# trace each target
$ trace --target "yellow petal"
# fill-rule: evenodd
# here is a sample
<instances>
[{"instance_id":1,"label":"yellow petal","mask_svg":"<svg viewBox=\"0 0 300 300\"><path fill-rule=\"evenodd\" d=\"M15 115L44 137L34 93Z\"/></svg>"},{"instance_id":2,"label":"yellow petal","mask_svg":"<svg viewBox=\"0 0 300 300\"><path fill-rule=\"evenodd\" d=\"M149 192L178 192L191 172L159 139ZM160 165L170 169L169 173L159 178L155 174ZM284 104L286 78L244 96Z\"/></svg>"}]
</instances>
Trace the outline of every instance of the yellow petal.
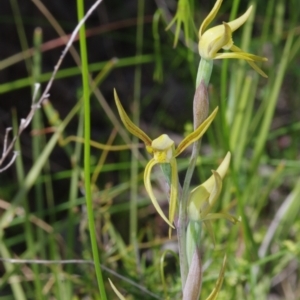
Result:
<instances>
[{"instance_id":1,"label":"yellow petal","mask_svg":"<svg viewBox=\"0 0 300 300\"><path fill-rule=\"evenodd\" d=\"M191 220L205 220L207 215L209 214L212 208L219 196L221 192L222 186L222 181L229 167L231 155L229 151L216 171L212 171L213 175L207 180L202 184L191 191L189 200L188 209L188 215Z\"/></svg>"},{"instance_id":2,"label":"yellow petal","mask_svg":"<svg viewBox=\"0 0 300 300\"><path fill-rule=\"evenodd\" d=\"M230 164L231 154L232 153L228 152L227 153L221 164L219 166L216 171L220 176L222 179L224 178L226 174ZM213 174L211 177L204 182L201 186L205 187L208 192L211 193L213 188L215 184L215 178ZM196 187L195 191L197 189Z\"/></svg>"},{"instance_id":3,"label":"yellow petal","mask_svg":"<svg viewBox=\"0 0 300 300\"><path fill-rule=\"evenodd\" d=\"M214 57L218 51L222 48L226 46L231 47L233 43L232 41L232 37L231 30L228 24L224 22L223 25L216 26L206 31L203 35L199 41L199 55L205 59L214 59Z\"/></svg>"},{"instance_id":4,"label":"yellow petal","mask_svg":"<svg viewBox=\"0 0 300 300\"><path fill-rule=\"evenodd\" d=\"M213 172L214 180L214 185L209 197L208 201L208 205L204 208L200 208L200 219L203 220L205 219L206 215L208 215L213 207L217 199L218 199L222 189L222 179L219 174L215 171L211 171ZM191 195L191 202L198 195L198 191L195 191L197 192L192 194L194 195Z\"/></svg>"},{"instance_id":5,"label":"yellow petal","mask_svg":"<svg viewBox=\"0 0 300 300\"><path fill-rule=\"evenodd\" d=\"M171 147L174 143L175 142L171 139L169 137L167 134L162 134L162 135L152 141L151 146L156 150L165 150Z\"/></svg>"},{"instance_id":6,"label":"yellow petal","mask_svg":"<svg viewBox=\"0 0 300 300\"><path fill-rule=\"evenodd\" d=\"M262 71L254 62L248 61L246 62L258 73L265 78L268 78L267 74Z\"/></svg>"},{"instance_id":7,"label":"yellow petal","mask_svg":"<svg viewBox=\"0 0 300 300\"><path fill-rule=\"evenodd\" d=\"M232 35L232 31L229 25L225 22L223 22L224 31L222 39L222 44L223 44L222 48L225 49L230 49L233 45Z\"/></svg>"},{"instance_id":8,"label":"yellow petal","mask_svg":"<svg viewBox=\"0 0 300 300\"><path fill-rule=\"evenodd\" d=\"M217 297L222 286L223 281L224 277L226 264L227 258L226 254L223 261L222 267L220 271L218 279L216 284L215 287L211 293L206 299L207 300L213 300L217 299Z\"/></svg>"},{"instance_id":9,"label":"yellow petal","mask_svg":"<svg viewBox=\"0 0 300 300\"><path fill-rule=\"evenodd\" d=\"M246 22L250 15L252 10L252 4L245 13L240 17L232 21L228 22L228 24L230 27L232 32L233 32L243 25Z\"/></svg>"},{"instance_id":10,"label":"yellow petal","mask_svg":"<svg viewBox=\"0 0 300 300\"><path fill-rule=\"evenodd\" d=\"M188 213L189 219L195 221L199 221L201 218L201 210L206 208L208 204L208 201L210 194L202 185L200 185L191 192L189 201L188 206Z\"/></svg>"},{"instance_id":11,"label":"yellow petal","mask_svg":"<svg viewBox=\"0 0 300 300\"><path fill-rule=\"evenodd\" d=\"M174 228L174 227L165 215L161 209L153 192L151 182L151 171L154 165L158 163L154 158L150 160L146 166L144 173L144 182L146 190L155 208L160 215L170 227Z\"/></svg>"},{"instance_id":12,"label":"yellow petal","mask_svg":"<svg viewBox=\"0 0 300 300\"><path fill-rule=\"evenodd\" d=\"M200 27L199 34L199 39L200 39L203 33L207 27L212 21L215 17L219 10L223 0L217 0L214 6L211 11L207 16L202 23Z\"/></svg>"},{"instance_id":13,"label":"yellow petal","mask_svg":"<svg viewBox=\"0 0 300 300\"><path fill-rule=\"evenodd\" d=\"M207 119L193 132L186 137L178 146L175 151L175 157L176 157L180 154L190 145L201 138L204 134L217 114L218 108L217 106L215 109Z\"/></svg>"},{"instance_id":14,"label":"yellow petal","mask_svg":"<svg viewBox=\"0 0 300 300\"><path fill-rule=\"evenodd\" d=\"M170 163L171 165L171 179L170 194L169 213L169 220L171 224L173 224L175 216L177 203L178 187L178 178L177 163L175 158L173 158ZM169 228L169 239L171 236L171 228Z\"/></svg>"},{"instance_id":15,"label":"yellow petal","mask_svg":"<svg viewBox=\"0 0 300 300\"><path fill-rule=\"evenodd\" d=\"M255 63L248 60L247 59L248 64L257 72L262 76L266 78L268 78L268 77ZM258 56L251 54L246 53L246 55L254 61L265 61L269 60L267 58ZM243 52L240 48L234 45L229 49L235 52Z\"/></svg>"},{"instance_id":16,"label":"yellow petal","mask_svg":"<svg viewBox=\"0 0 300 300\"><path fill-rule=\"evenodd\" d=\"M269 60L265 57L263 57L255 55L249 53L243 52L243 50L238 47L234 45L231 45L233 46L229 49L234 52L242 53L251 59L251 60L256 61L267 61Z\"/></svg>"},{"instance_id":17,"label":"yellow petal","mask_svg":"<svg viewBox=\"0 0 300 300\"><path fill-rule=\"evenodd\" d=\"M216 171L212 170L214 178L215 183L212 192L211 191L209 199L208 201L211 207L213 207L216 201L219 197L222 189L222 179L221 177Z\"/></svg>"},{"instance_id":18,"label":"yellow petal","mask_svg":"<svg viewBox=\"0 0 300 300\"><path fill-rule=\"evenodd\" d=\"M233 53L224 53L216 54L214 58L215 59L231 59L229 58L235 59L239 59L246 60L247 63L257 72L262 76L266 78L268 78L268 77L253 61L258 59L253 59L252 56L256 56L244 52L240 53L235 52ZM266 61L266 59L260 59L262 61Z\"/></svg>"},{"instance_id":19,"label":"yellow petal","mask_svg":"<svg viewBox=\"0 0 300 300\"><path fill-rule=\"evenodd\" d=\"M154 156L154 158L157 162L162 163L169 163L174 156L175 149L174 142L174 141L170 139L168 135L164 134L152 141L151 146L151 152Z\"/></svg>"},{"instance_id":20,"label":"yellow petal","mask_svg":"<svg viewBox=\"0 0 300 300\"><path fill-rule=\"evenodd\" d=\"M151 145L151 139L147 136L148 135L144 132L133 123L128 116L125 111L118 97L116 90L114 88L114 96L118 111L121 119L124 125L128 131L143 141L147 146Z\"/></svg>"},{"instance_id":21,"label":"yellow petal","mask_svg":"<svg viewBox=\"0 0 300 300\"><path fill-rule=\"evenodd\" d=\"M248 61L253 61L253 59L248 56L247 53L243 52L241 53L233 52L229 52L227 53L219 53L214 56L214 59L240 59Z\"/></svg>"}]
</instances>

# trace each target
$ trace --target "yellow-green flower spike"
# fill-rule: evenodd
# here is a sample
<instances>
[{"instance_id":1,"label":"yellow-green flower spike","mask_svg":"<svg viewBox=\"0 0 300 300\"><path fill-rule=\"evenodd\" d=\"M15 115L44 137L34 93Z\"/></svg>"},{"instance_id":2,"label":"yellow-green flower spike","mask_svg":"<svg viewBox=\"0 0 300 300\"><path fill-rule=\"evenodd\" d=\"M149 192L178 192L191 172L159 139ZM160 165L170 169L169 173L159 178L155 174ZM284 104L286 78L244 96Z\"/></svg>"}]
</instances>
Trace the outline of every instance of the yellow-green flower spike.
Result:
<instances>
[{"instance_id":1,"label":"yellow-green flower spike","mask_svg":"<svg viewBox=\"0 0 300 300\"><path fill-rule=\"evenodd\" d=\"M121 103L117 94L116 90L114 88L114 96L118 111L122 121L126 129L135 136L142 140L145 144L146 146L151 145L151 140L145 132L143 131L132 122L126 113Z\"/></svg>"},{"instance_id":2,"label":"yellow-green flower spike","mask_svg":"<svg viewBox=\"0 0 300 300\"><path fill-rule=\"evenodd\" d=\"M254 55L243 51L235 45L232 39L232 33L240 27L246 22L250 15L252 10L252 6L251 5L243 15L236 19L227 23L223 22L223 25L215 26L205 31L205 30L215 17L222 3L222 0L217 0L212 10L202 23L200 27L199 34L199 42L198 47L200 56L206 60L219 59L227 59L229 58L246 60L255 71L256 71L262 76L267 78L267 75L253 62L258 61L267 61L267 58ZM222 49L227 50L233 51L229 53L218 53Z\"/></svg>"}]
</instances>

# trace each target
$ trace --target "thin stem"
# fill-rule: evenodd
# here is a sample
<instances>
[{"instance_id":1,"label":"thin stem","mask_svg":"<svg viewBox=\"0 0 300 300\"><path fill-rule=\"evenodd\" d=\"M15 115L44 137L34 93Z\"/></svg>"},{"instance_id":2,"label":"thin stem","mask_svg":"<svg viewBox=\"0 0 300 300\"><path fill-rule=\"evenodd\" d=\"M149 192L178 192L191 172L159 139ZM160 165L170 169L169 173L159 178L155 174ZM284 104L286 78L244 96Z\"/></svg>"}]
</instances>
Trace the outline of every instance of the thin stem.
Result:
<instances>
[{"instance_id":1,"label":"thin stem","mask_svg":"<svg viewBox=\"0 0 300 300\"><path fill-rule=\"evenodd\" d=\"M33 81L38 83L41 72L41 59L42 61L41 53L42 35L42 31L40 28L36 28L34 32L34 49L35 49L33 57L32 73ZM45 137L40 135L34 135L32 138L32 157L33 161L37 160L40 153L45 144ZM37 298L41 299L45 299L42 292L42 286L38 274L39 274L46 270L44 269L33 265L32 267L36 277L34 281L35 285L35 294ZM34 187L35 199L38 199L37 204L38 215L40 215L43 210L43 186L41 182L36 182ZM43 127L41 111L37 110L32 119L32 129L38 130ZM37 240L43 244L44 244L45 240L45 236L43 232L40 228L37 228ZM34 103L35 98L40 97L40 90L36 89L33 86L32 91L32 98ZM46 252L44 247L41 247L41 251L38 255L46 256ZM29 222L29 216L26 217L26 222ZM32 236L32 241L34 244L34 239ZM33 256L37 255L33 252ZM30 248L34 250L34 247ZM28 200L24 201L27 203Z\"/></svg>"},{"instance_id":2,"label":"thin stem","mask_svg":"<svg viewBox=\"0 0 300 300\"><path fill-rule=\"evenodd\" d=\"M186 174L183 186L182 194L180 198L179 207L179 216L177 229L177 233L179 246L180 266L182 285L183 291L188 274L188 265L186 249L186 228L188 219L187 214L187 207L189 196L191 179L197 162L197 159L201 144L202 142L198 141L193 144L193 149L188 168ZM213 65L213 60L206 60L201 58L198 69L197 77L196 82L196 89L203 80L206 87L208 87L212 71Z\"/></svg>"},{"instance_id":3,"label":"thin stem","mask_svg":"<svg viewBox=\"0 0 300 300\"><path fill-rule=\"evenodd\" d=\"M196 165L197 159L198 154L200 149L200 141L198 141L193 144L193 150L189 165L186 174L183 186L183 189L181 199L179 203L179 219L177 231L179 247L180 265L181 276L182 284L182 288L184 288L186 280L188 273L188 266L186 250L186 235L187 213L187 206L189 194L190 186L191 179Z\"/></svg>"},{"instance_id":4,"label":"thin stem","mask_svg":"<svg viewBox=\"0 0 300 300\"><path fill-rule=\"evenodd\" d=\"M129 228L130 242L133 247L134 251L135 259L136 259L138 272L140 272L140 268L138 243L137 239L138 231L137 227L138 219L138 210L137 206L138 202L138 160L139 152L138 148L133 148L131 154L132 154L131 163L131 169L130 192L130 224ZM137 65L135 69L134 83L133 122L139 126L140 108L141 86L141 65ZM138 0L138 16L137 21L136 44L136 57L142 55L144 22L144 0ZM138 138L133 136L132 143L134 144L138 143Z\"/></svg>"},{"instance_id":5,"label":"thin stem","mask_svg":"<svg viewBox=\"0 0 300 300\"><path fill-rule=\"evenodd\" d=\"M82 74L83 88L84 110L84 136L85 140L84 149L84 165L85 187L85 193L88 217L89 229L90 234L93 257L98 285L101 297L103 300L107 300L100 264L100 259L99 255L97 242L95 225L94 218L93 205L91 192L90 177L90 137L91 133L90 122L90 97L89 78L87 54L86 38L85 33L85 24L80 29L79 33L80 37L80 50L82 62ZM78 16L79 20L83 19L84 13L84 0L77 0Z\"/></svg>"},{"instance_id":6,"label":"thin stem","mask_svg":"<svg viewBox=\"0 0 300 300\"><path fill-rule=\"evenodd\" d=\"M196 88L197 88L202 80L204 80L205 85L208 86L210 79L212 71L213 66L213 62L212 60L208 60L201 58L198 69L196 81Z\"/></svg>"}]
</instances>

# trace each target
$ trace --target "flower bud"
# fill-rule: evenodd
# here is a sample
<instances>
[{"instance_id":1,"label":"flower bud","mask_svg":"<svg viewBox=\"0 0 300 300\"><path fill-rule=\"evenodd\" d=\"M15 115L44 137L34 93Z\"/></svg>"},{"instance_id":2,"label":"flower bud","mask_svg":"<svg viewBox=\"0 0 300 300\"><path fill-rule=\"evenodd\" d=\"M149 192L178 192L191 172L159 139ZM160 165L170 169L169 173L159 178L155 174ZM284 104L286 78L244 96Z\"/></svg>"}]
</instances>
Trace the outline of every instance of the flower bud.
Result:
<instances>
[{"instance_id":1,"label":"flower bud","mask_svg":"<svg viewBox=\"0 0 300 300\"><path fill-rule=\"evenodd\" d=\"M195 93L193 103L193 108L194 126L194 130L196 130L203 122L207 117L208 116L209 108L209 100L207 87L203 79L198 86Z\"/></svg>"},{"instance_id":2,"label":"flower bud","mask_svg":"<svg viewBox=\"0 0 300 300\"><path fill-rule=\"evenodd\" d=\"M199 248L196 248L192 257L191 263L189 267L189 271L187 279L184 287L183 296L183 300L195 300L199 299L200 294L202 285L202 273L201 256Z\"/></svg>"}]
</instances>

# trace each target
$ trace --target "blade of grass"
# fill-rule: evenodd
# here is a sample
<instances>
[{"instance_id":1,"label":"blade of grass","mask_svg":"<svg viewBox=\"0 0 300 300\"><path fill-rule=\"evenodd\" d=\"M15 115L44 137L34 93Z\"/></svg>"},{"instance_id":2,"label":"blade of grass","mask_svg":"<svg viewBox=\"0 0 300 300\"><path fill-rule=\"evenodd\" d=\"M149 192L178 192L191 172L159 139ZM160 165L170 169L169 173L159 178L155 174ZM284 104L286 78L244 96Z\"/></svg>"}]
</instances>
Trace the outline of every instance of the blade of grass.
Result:
<instances>
[{"instance_id":1,"label":"blade of grass","mask_svg":"<svg viewBox=\"0 0 300 300\"><path fill-rule=\"evenodd\" d=\"M27 298L21 284L18 280L17 275L15 275L12 273L12 274L9 279L11 280L10 287L11 285L12 292L15 300L26 300ZM5 243L2 239L2 234L0 237L0 254L2 258L9 258L11 257L11 253L10 255L9 250L6 246ZM4 266L5 266L6 272L13 272L14 268L16 268L11 264L7 262L3 262ZM0 279L0 283L1 285L1 281Z\"/></svg>"},{"instance_id":2,"label":"blade of grass","mask_svg":"<svg viewBox=\"0 0 300 300\"><path fill-rule=\"evenodd\" d=\"M276 214L271 224L270 225L262 243L259 250L259 254L260 258L264 258L272 241L273 241L275 235L277 231L281 231L283 230L285 235L286 230L284 228L290 227L293 222L297 217L299 210L300 185L300 180L298 180L294 188L281 205Z\"/></svg>"},{"instance_id":3,"label":"blade of grass","mask_svg":"<svg viewBox=\"0 0 300 300\"><path fill-rule=\"evenodd\" d=\"M73 257L73 251L75 244L75 233L76 219L74 213L74 208L77 206L76 201L78 197L78 191L79 181L81 174L81 168L79 164L82 154L83 144L76 141L73 154L69 157L72 164L72 168L70 176L70 181L69 198L68 203L70 204L68 214L68 231L69 233L67 239L67 244L68 250L67 248L68 257ZM78 125L77 132L76 136L83 137L83 130L84 126L83 125L84 120L83 109L82 105L79 114L79 120ZM66 269L68 274L74 274L74 265L69 264ZM68 291L70 299L74 291L72 291L73 283L72 281L69 281Z\"/></svg>"},{"instance_id":4,"label":"blade of grass","mask_svg":"<svg viewBox=\"0 0 300 300\"><path fill-rule=\"evenodd\" d=\"M268 103L262 122L260 130L257 137L255 146L253 156L251 163L251 169L253 173L257 168L267 139L271 123L274 113L278 97L287 67L289 60L289 56L294 38L295 34L295 29L294 25L295 23L295 19L291 25L291 29L290 29L286 43L282 54L281 59L278 70L276 73L276 77L273 84L271 82L270 92L266 96L263 101Z\"/></svg>"},{"instance_id":5,"label":"blade of grass","mask_svg":"<svg viewBox=\"0 0 300 300\"><path fill-rule=\"evenodd\" d=\"M22 17L19 5L17 0L10 0L11 7L13 12L15 24L16 24L16 29L18 33L19 38L21 47L23 51L24 52L28 51L29 47L24 26L22 19ZM30 57L28 57L24 59L26 66L26 67L28 74L31 74L31 62L29 58Z\"/></svg>"},{"instance_id":6,"label":"blade of grass","mask_svg":"<svg viewBox=\"0 0 300 300\"><path fill-rule=\"evenodd\" d=\"M229 129L230 119L227 118L228 114L232 115L234 110L232 109L229 113L227 108L231 105L228 102L228 96L227 90L228 82L227 77L228 79L229 61L230 60L223 60L222 63L221 73L220 98L220 117L222 121L223 135L223 139L224 147L226 147L228 151L229 149ZM230 20L234 20L236 18L237 12L239 6L240 0L234 0L232 4L229 21Z\"/></svg>"},{"instance_id":7,"label":"blade of grass","mask_svg":"<svg viewBox=\"0 0 300 300\"><path fill-rule=\"evenodd\" d=\"M41 53L40 49L42 41L42 32L40 28L36 28L34 31L33 41L34 45L34 51L32 68L32 77L33 83L39 82L39 78L41 73ZM34 275L35 291L35 296L39 299L45 299L42 290L39 274L45 272L45 268L33 264L32 266L35 276ZM36 135L32 137L32 160L35 161L37 160L45 143L45 141L41 135ZM43 209L43 204L44 200L42 183L37 182L34 186L34 191L35 199L37 199L37 209L38 215ZM38 130L43 128L41 111L37 110L33 117L31 125L32 130ZM45 237L44 232L37 227L37 239L43 246ZM40 253L41 257L46 257L46 252L44 247L42 247ZM36 99L40 98L40 91L36 91ZM33 85L32 90L32 95L34 95L35 91ZM29 217L27 217L25 222L29 222ZM34 258L36 254L34 251L32 254ZM35 240L32 236L32 242ZM33 228L31 228L31 232L33 232ZM30 211L27 211L28 216Z\"/></svg>"},{"instance_id":8,"label":"blade of grass","mask_svg":"<svg viewBox=\"0 0 300 300\"><path fill-rule=\"evenodd\" d=\"M154 55L150 54L135 56L126 58L114 59L115 65L114 63L114 68L120 68L135 65L152 63L155 59ZM0 94L5 93L32 85L32 79L28 77L24 78L13 81L6 83L0 84ZM60 79L70 77L81 74L81 70L77 67L72 67L70 68L62 69L57 72L56 79ZM92 72L101 70L112 60L98 63L93 63L89 65L89 72ZM44 82L48 82L53 72L45 73L40 75L40 83Z\"/></svg>"},{"instance_id":9,"label":"blade of grass","mask_svg":"<svg viewBox=\"0 0 300 300\"><path fill-rule=\"evenodd\" d=\"M87 50L85 32L85 25L83 24L79 31L80 52L82 67L83 96L84 100L84 136L85 140L84 149L84 159L85 193L88 217L89 229L90 234L93 257L97 279L99 291L102 299L105 300L107 299L103 280L97 243L94 218L93 205L91 193L90 176L90 137L91 133L90 122L90 99L89 76L87 54ZM84 0L77 0L77 8L79 22L84 16Z\"/></svg>"},{"instance_id":10,"label":"blade of grass","mask_svg":"<svg viewBox=\"0 0 300 300\"><path fill-rule=\"evenodd\" d=\"M132 149L131 162L130 197L130 223L129 230L130 242L133 247L138 272L140 272L140 262L138 245L137 238L137 230L138 216L137 212L138 190L138 160L139 150L136 148ZM134 85L133 108L133 122L139 127L140 108L141 86L141 65L137 65L135 69L134 78ZM137 29L136 36L136 57L142 56L143 38L143 30L144 4L144 0L139 0L138 3ZM132 137L132 143L138 143L138 137Z\"/></svg>"},{"instance_id":11,"label":"blade of grass","mask_svg":"<svg viewBox=\"0 0 300 300\"><path fill-rule=\"evenodd\" d=\"M14 210L16 209L16 205L22 202L28 191L33 186L37 179L39 175L41 170L48 159L53 149L57 143L60 136L66 126L77 112L79 104L76 104L73 108L68 115L64 120L59 126L56 131L48 142L46 146L41 153L37 160L27 174L24 181L22 186L14 197L11 202L12 204L10 208L6 212L2 214L0 221L0 234L10 223L13 218Z\"/></svg>"}]
</instances>

